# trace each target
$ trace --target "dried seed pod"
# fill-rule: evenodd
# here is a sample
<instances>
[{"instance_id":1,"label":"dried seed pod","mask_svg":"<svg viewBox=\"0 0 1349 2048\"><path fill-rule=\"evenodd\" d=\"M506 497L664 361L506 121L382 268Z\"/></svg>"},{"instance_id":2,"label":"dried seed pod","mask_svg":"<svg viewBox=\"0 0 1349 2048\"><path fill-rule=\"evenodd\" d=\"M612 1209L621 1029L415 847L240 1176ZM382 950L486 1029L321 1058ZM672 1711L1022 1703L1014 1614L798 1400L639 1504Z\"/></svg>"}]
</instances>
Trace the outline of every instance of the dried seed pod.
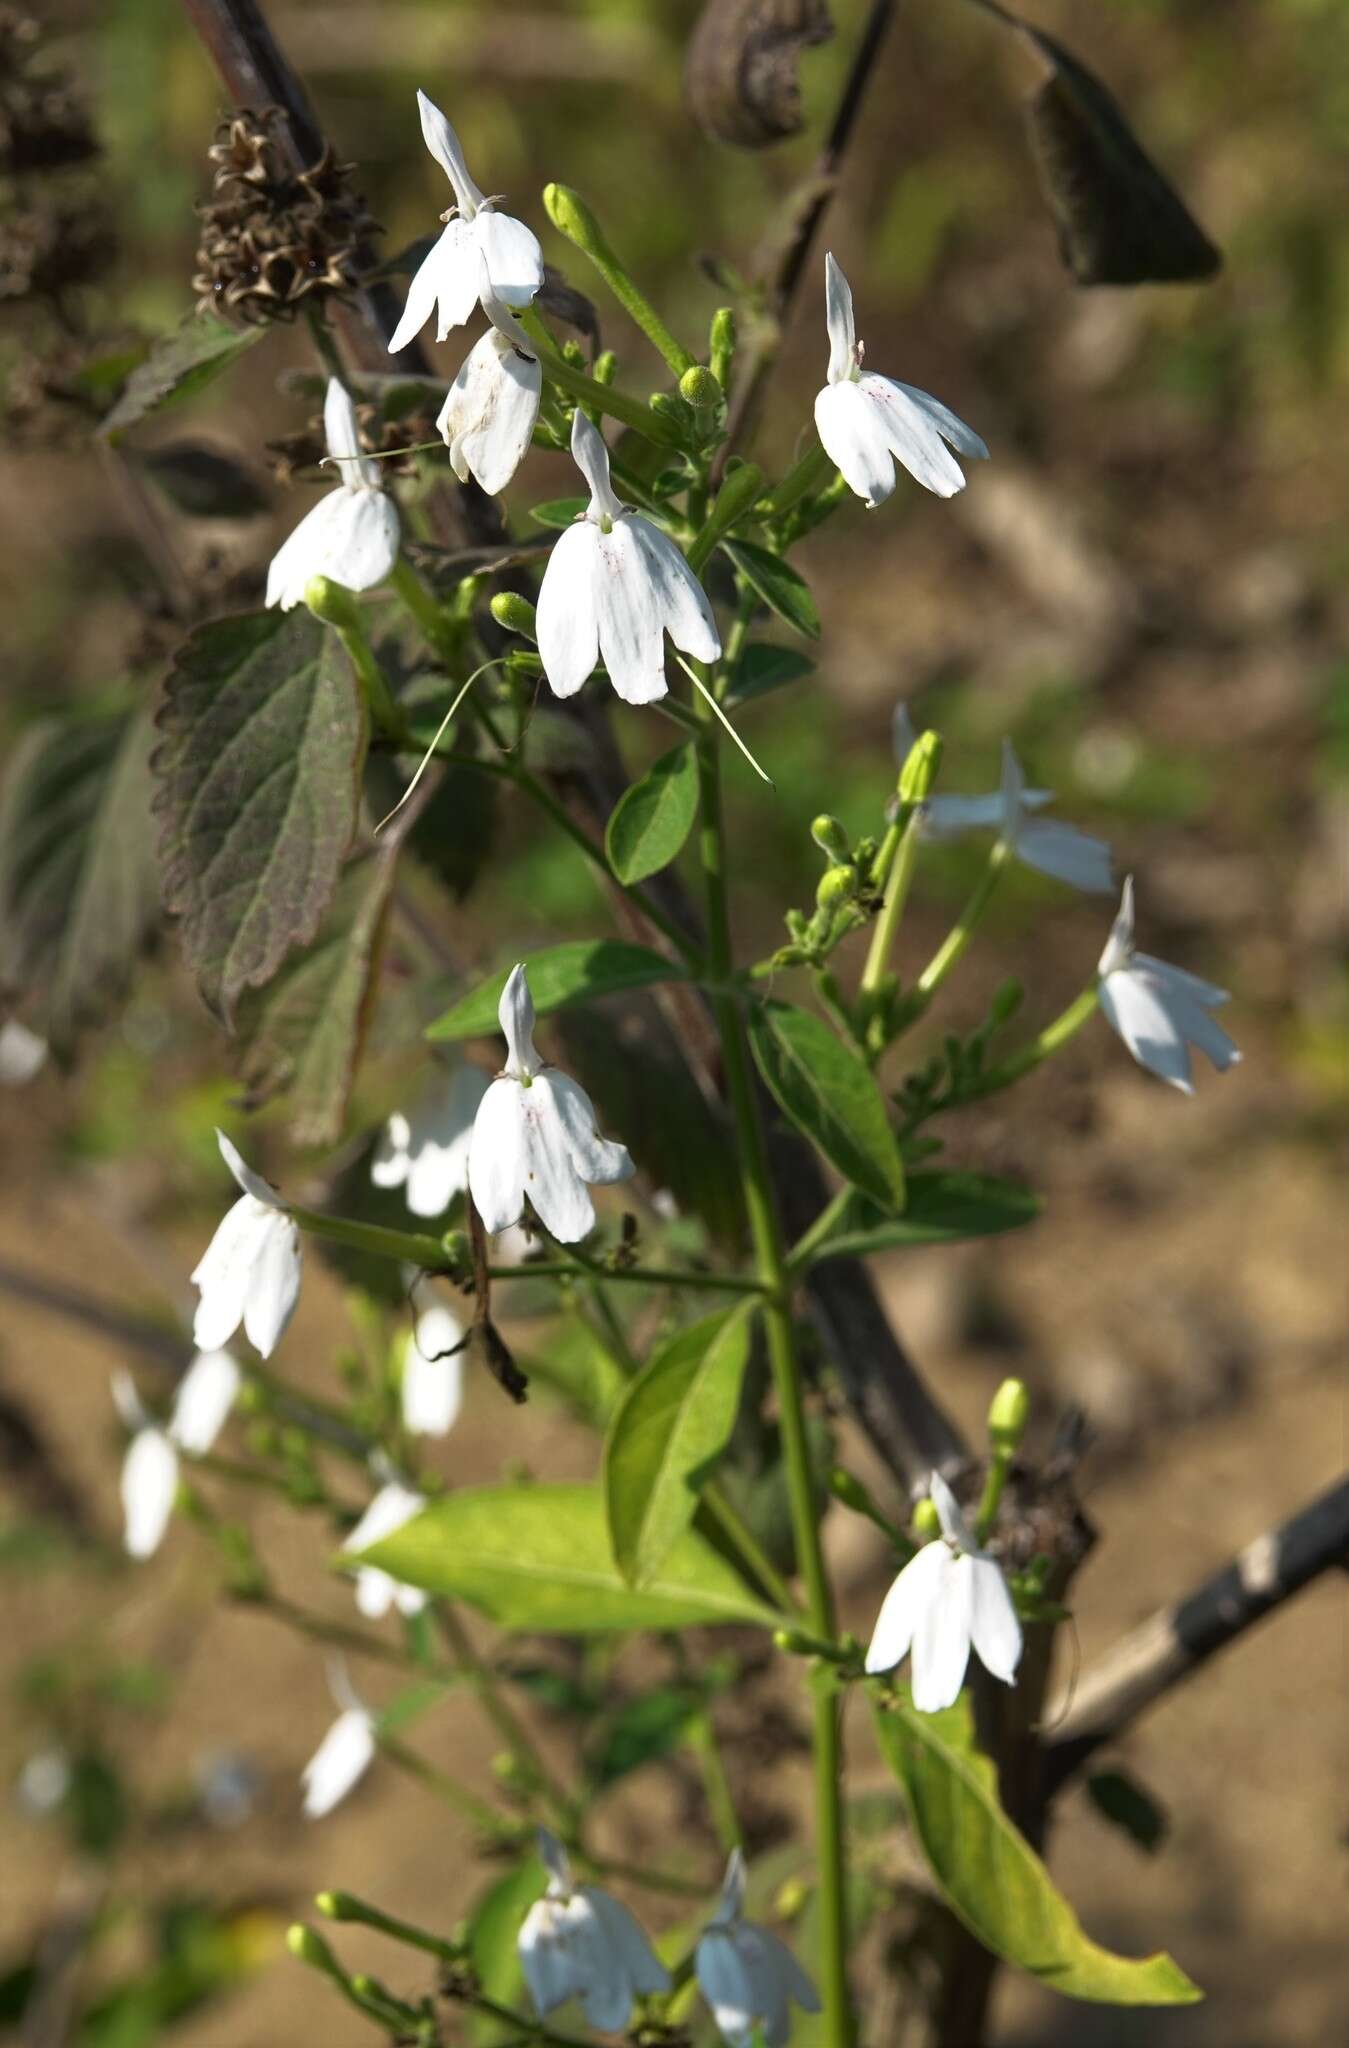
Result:
<instances>
[{"instance_id":1,"label":"dried seed pod","mask_svg":"<svg viewBox=\"0 0 1349 2048\"><path fill-rule=\"evenodd\" d=\"M708 0L689 43L684 86L689 107L701 127L716 139L745 148L764 148L801 131L802 119L797 69L803 52L831 38L835 28L825 0Z\"/></svg>"}]
</instances>

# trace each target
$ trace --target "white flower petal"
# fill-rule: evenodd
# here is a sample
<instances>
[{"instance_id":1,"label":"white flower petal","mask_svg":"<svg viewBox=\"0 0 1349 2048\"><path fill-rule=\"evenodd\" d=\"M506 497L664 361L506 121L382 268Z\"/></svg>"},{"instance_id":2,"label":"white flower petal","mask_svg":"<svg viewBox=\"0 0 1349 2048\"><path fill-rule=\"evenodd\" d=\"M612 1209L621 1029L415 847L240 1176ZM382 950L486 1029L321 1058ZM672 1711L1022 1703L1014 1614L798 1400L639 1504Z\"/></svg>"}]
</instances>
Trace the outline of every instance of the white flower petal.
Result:
<instances>
[{"instance_id":1,"label":"white flower petal","mask_svg":"<svg viewBox=\"0 0 1349 2048\"><path fill-rule=\"evenodd\" d=\"M568 2001L581 1987L581 1958L574 1941L577 1900L554 1896L550 1895L534 1903L526 1915L516 1943L525 1979L540 2018Z\"/></svg>"},{"instance_id":2,"label":"white flower petal","mask_svg":"<svg viewBox=\"0 0 1349 2048\"><path fill-rule=\"evenodd\" d=\"M0 1086L23 1086L33 1079L44 1064L48 1054L48 1041L24 1025L20 1020L11 1018L0 1029Z\"/></svg>"},{"instance_id":3,"label":"white flower petal","mask_svg":"<svg viewBox=\"0 0 1349 2048\"><path fill-rule=\"evenodd\" d=\"M933 1470L929 1483L929 1496L933 1501L944 1537L961 1551L973 1552L975 1548L974 1540L952 1489L939 1471Z\"/></svg>"},{"instance_id":4,"label":"white flower petal","mask_svg":"<svg viewBox=\"0 0 1349 2048\"><path fill-rule=\"evenodd\" d=\"M737 1846L730 1851L716 1910L711 1925L729 1925L740 1917L743 1909L747 1883L747 1874L743 1851Z\"/></svg>"},{"instance_id":5,"label":"white flower petal","mask_svg":"<svg viewBox=\"0 0 1349 2048\"><path fill-rule=\"evenodd\" d=\"M642 548L632 523L627 517L618 520L607 533L595 527L594 590L600 652L617 695L633 705L655 701L667 694L664 647L664 625L660 590L651 581Z\"/></svg>"},{"instance_id":6,"label":"white flower petal","mask_svg":"<svg viewBox=\"0 0 1349 2048\"><path fill-rule=\"evenodd\" d=\"M721 642L707 596L680 549L661 530L640 515L632 513L625 522L655 595L666 631L676 647L694 659L711 662L721 657Z\"/></svg>"},{"instance_id":7,"label":"white flower petal","mask_svg":"<svg viewBox=\"0 0 1349 2048\"><path fill-rule=\"evenodd\" d=\"M580 1177L573 1162L570 1144L554 1095L543 1076L528 1087L512 1082L520 1097L519 1117L524 1168L524 1191L545 1229L561 1243L575 1243L584 1238L594 1226L595 1211L585 1183Z\"/></svg>"},{"instance_id":8,"label":"white flower petal","mask_svg":"<svg viewBox=\"0 0 1349 2048\"><path fill-rule=\"evenodd\" d=\"M953 1704L960 1692L968 1662L971 1638L972 1573L975 1560L968 1555L952 1556L947 1549L944 1569L933 1596L919 1619L912 1650L912 1694L914 1707L923 1712L939 1711Z\"/></svg>"},{"instance_id":9,"label":"white flower petal","mask_svg":"<svg viewBox=\"0 0 1349 2048\"><path fill-rule=\"evenodd\" d=\"M1056 820L1024 820L1016 835L1015 856L1028 866L1050 877L1087 893L1112 894L1115 886L1111 850L1109 844Z\"/></svg>"},{"instance_id":10,"label":"white flower petal","mask_svg":"<svg viewBox=\"0 0 1349 2048\"><path fill-rule=\"evenodd\" d=\"M752 1994L744 1966L729 1928L714 1924L701 1937L695 1950L695 1974L699 1987L711 2010L718 2032L731 2048L749 2048L755 2021Z\"/></svg>"},{"instance_id":11,"label":"white flower petal","mask_svg":"<svg viewBox=\"0 0 1349 2048\"><path fill-rule=\"evenodd\" d=\"M265 603L289 610L302 601L310 580L322 576L356 593L373 587L387 578L398 555L399 521L396 503L381 490L338 487L315 505L271 560Z\"/></svg>"},{"instance_id":12,"label":"white flower petal","mask_svg":"<svg viewBox=\"0 0 1349 2048\"><path fill-rule=\"evenodd\" d=\"M976 1558L972 1560L970 1622L973 1647L986 1669L1003 1683L1012 1684L1022 1651L1022 1632L1012 1599L1000 1566L992 1559Z\"/></svg>"},{"instance_id":13,"label":"white flower petal","mask_svg":"<svg viewBox=\"0 0 1349 2048\"><path fill-rule=\"evenodd\" d=\"M814 413L818 435L827 455L843 476L848 486L872 510L887 499L893 491L895 479L894 463L884 427L857 380L848 380L824 386L816 396Z\"/></svg>"},{"instance_id":14,"label":"white flower petal","mask_svg":"<svg viewBox=\"0 0 1349 2048\"><path fill-rule=\"evenodd\" d=\"M194 1320L193 1339L198 1351L221 1350L243 1321L251 1287L254 1267L275 1212L250 1195L243 1195L227 1210L190 1279L201 1291Z\"/></svg>"},{"instance_id":15,"label":"white flower petal","mask_svg":"<svg viewBox=\"0 0 1349 2048\"><path fill-rule=\"evenodd\" d=\"M861 376L856 387L868 400L879 429L892 453L916 481L939 497L951 497L964 488L965 478L928 410L916 403L909 389L872 372Z\"/></svg>"},{"instance_id":16,"label":"white flower petal","mask_svg":"<svg viewBox=\"0 0 1349 2048\"><path fill-rule=\"evenodd\" d=\"M595 587L600 570L598 550L600 529L585 519L562 533L550 552L535 609L539 654L553 694L564 699L577 692L594 670L598 657L598 618Z\"/></svg>"},{"instance_id":17,"label":"white flower petal","mask_svg":"<svg viewBox=\"0 0 1349 2048\"><path fill-rule=\"evenodd\" d=\"M342 483L350 489L368 488L378 490L381 485L379 464L362 456L360 435L353 400L339 379L330 376L325 397L324 422L328 455L335 458Z\"/></svg>"},{"instance_id":18,"label":"white flower petal","mask_svg":"<svg viewBox=\"0 0 1349 2048\"><path fill-rule=\"evenodd\" d=\"M1120 906L1098 964L1098 973L1103 979L1128 966L1133 954L1135 914L1133 876L1125 878Z\"/></svg>"},{"instance_id":19,"label":"white flower petal","mask_svg":"<svg viewBox=\"0 0 1349 2048\"><path fill-rule=\"evenodd\" d=\"M522 1086L514 1077L504 1076L489 1086L475 1120L469 1160L469 1185L472 1198L487 1231L492 1234L518 1222L523 1212L526 1165Z\"/></svg>"},{"instance_id":20,"label":"white flower petal","mask_svg":"<svg viewBox=\"0 0 1349 2048\"><path fill-rule=\"evenodd\" d=\"M942 437L966 457L979 460L990 460L990 451L982 438L952 411L929 393L895 380L882 380L892 383L894 388L903 394L919 412L925 414Z\"/></svg>"},{"instance_id":21,"label":"white flower petal","mask_svg":"<svg viewBox=\"0 0 1349 2048\"><path fill-rule=\"evenodd\" d=\"M425 262L433 266L434 301L437 313L436 335L438 341L444 341L451 329L460 326L469 319L478 301L480 270L480 257L475 224L461 217L447 224Z\"/></svg>"},{"instance_id":22,"label":"white flower petal","mask_svg":"<svg viewBox=\"0 0 1349 2048\"><path fill-rule=\"evenodd\" d=\"M564 1846L555 1834L543 1825L536 1828L536 1843L540 1858L549 1874L550 1889L560 1896L571 1892L573 1884L570 1862Z\"/></svg>"},{"instance_id":23,"label":"white flower petal","mask_svg":"<svg viewBox=\"0 0 1349 2048\"><path fill-rule=\"evenodd\" d=\"M380 1488L342 1544L343 1552L358 1553L394 1533L421 1512L426 1503L423 1495L392 1480Z\"/></svg>"},{"instance_id":24,"label":"white flower petal","mask_svg":"<svg viewBox=\"0 0 1349 2048\"><path fill-rule=\"evenodd\" d=\"M378 1140L371 1162L371 1181L374 1186L384 1189L392 1189L403 1185L408 1179L410 1164L411 1127L408 1118L400 1112L395 1112L389 1118Z\"/></svg>"},{"instance_id":25,"label":"white flower petal","mask_svg":"<svg viewBox=\"0 0 1349 2048\"><path fill-rule=\"evenodd\" d=\"M474 346L448 393L436 424L450 451L451 465L462 482L471 473L485 492L495 496L508 485L528 449L538 414L542 385L542 369L537 357L526 356L493 329Z\"/></svg>"},{"instance_id":26,"label":"white flower petal","mask_svg":"<svg viewBox=\"0 0 1349 2048\"><path fill-rule=\"evenodd\" d=\"M298 1230L288 1215L271 1213L266 1231L260 1234L256 1257L249 1278L243 1317L246 1335L264 1359L270 1356L287 1327L297 1305L302 1279L302 1255Z\"/></svg>"},{"instance_id":27,"label":"white flower petal","mask_svg":"<svg viewBox=\"0 0 1349 2048\"><path fill-rule=\"evenodd\" d=\"M1132 964L1135 970L1145 972L1173 992L1207 1008L1220 1007L1231 1001L1229 992L1194 975L1190 972L1140 951L1132 954Z\"/></svg>"},{"instance_id":28,"label":"white flower petal","mask_svg":"<svg viewBox=\"0 0 1349 2048\"><path fill-rule=\"evenodd\" d=\"M365 1567L357 1573L355 1581L355 1600L360 1613L368 1619L379 1619L387 1614L394 1601L397 1591L397 1583L388 1573L373 1567Z\"/></svg>"},{"instance_id":29,"label":"white flower petal","mask_svg":"<svg viewBox=\"0 0 1349 2048\"><path fill-rule=\"evenodd\" d=\"M541 246L533 233L524 223L485 204L472 223L479 252L485 262L493 293L508 307L519 309L529 305L543 282L543 262Z\"/></svg>"},{"instance_id":30,"label":"white flower petal","mask_svg":"<svg viewBox=\"0 0 1349 2048\"><path fill-rule=\"evenodd\" d=\"M507 977L498 1005L498 1021L507 1045L506 1072L517 1078L536 1076L543 1066L533 1040L535 1011L524 962L518 963Z\"/></svg>"},{"instance_id":31,"label":"white flower petal","mask_svg":"<svg viewBox=\"0 0 1349 2048\"><path fill-rule=\"evenodd\" d=\"M873 1674L891 1671L901 1663L913 1644L919 1621L938 1592L940 1579L944 1576L946 1545L939 1541L923 1545L897 1575L883 1603L875 1625L866 1658L866 1671Z\"/></svg>"},{"instance_id":32,"label":"white flower petal","mask_svg":"<svg viewBox=\"0 0 1349 2048\"><path fill-rule=\"evenodd\" d=\"M310 1819L324 1816L346 1797L364 1774L373 1758L376 1746L371 1716L361 1708L352 1707L343 1712L328 1730L319 1747L302 1772L301 1781L304 1791L303 1811Z\"/></svg>"},{"instance_id":33,"label":"white flower petal","mask_svg":"<svg viewBox=\"0 0 1349 2048\"><path fill-rule=\"evenodd\" d=\"M284 1210L285 1205L274 1187L247 1165L239 1151L225 1133L217 1127L215 1133L221 1157L241 1191L259 1203L276 1210Z\"/></svg>"},{"instance_id":34,"label":"white flower petal","mask_svg":"<svg viewBox=\"0 0 1349 2048\"><path fill-rule=\"evenodd\" d=\"M161 1543L172 1512L178 1484L178 1455L165 1432L152 1426L140 1430L128 1446L122 1466L120 1487L124 1518L124 1544L130 1555L141 1560L150 1557Z\"/></svg>"},{"instance_id":35,"label":"white flower petal","mask_svg":"<svg viewBox=\"0 0 1349 2048\"><path fill-rule=\"evenodd\" d=\"M574 413L571 436L571 451L573 459L585 478L591 494L587 518L596 521L603 519L618 520L627 509L612 489L608 449L600 431L579 406Z\"/></svg>"},{"instance_id":36,"label":"white flower petal","mask_svg":"<svg viewBox=\"0 0 1349 2048\"><path fill-rule=\"evenodd\" d=\"M1222 1072L1241 1061L1240 1052L1228 1035L1187 990L1149 973L1144 977L1158 991L1159 997L1168 1007L1176 1027L1187 1042L1206 1055L1217 1071Z\"/></svg>"},{"instance_id":37,"label":"white flower petal","mask_svg":"<svg viewBox=\"0 0 1349 2048\"><path fill-rule=\"evenodd\" d=\"M461 1411L463 1394L463 1357L453 1349L463 1341L463 1327L449 1310L437 1304L422 1313L404 1351L401 1398L404 1427L413 1434L444 1435L452 1428Z\"/></svg>"},{"instance_id":38,"label":"white flower petal","mask_svg":"<svg viewBox=\"0 0 1349 2048\"><path fill-rule=\"evenodd\" d=\"M924 813L923 837L936 842L952 840L972 831L988 829L1000 830L1003 818L1003 801L999 792L986 795L969 795L955 794L934 796L928 799Z\"/></svg>"},{"instance_id":39,"label":"white flower petal","mask_svg":"<svg viewBox=\"0 0 1349 2048\"><path fill-rule=\"evenodd\" d=\"M471 215L484 204L484 196L468 172L461 145L453 128L443 113L425 93L418 89L417 101L423 138L430 153L447 175L460 208Z\"/></svg>"},{"instance_id":40,"label":"white flower petal","mask_svg":"<svg viewBox=\"0 0 1349 2048\"><path fill-rule=\"evenodd\" d=\"M852 294L847 279L831 254L825 257L826 279L826 318L830 349L827 378L830 385L853 379L856 368L856 342Z\"/></svg>"},{"instance_id":41,"label":"white flower petal","mask_svg":"<svg viewBox=\"0 0 1349 2048\"><path fill-rule=\"evenodd\" d=\"M411 280L403 312L388 345L389 353L395 353L407 346L420 331L435 310L443 258L443 246L452 229L460 229L451 246L456 249L462 237L462 223L452 222L441 235L418 267Z\"/></svg>"},{"instance_id":42,"label":"white flower petal","mask_svg":"<svg viewBox=\"0 0 1349 2048\"><path fill-rule=\"evenodd\" d=\"M178 1386L169 1431L172 1440L189 1456L203 1456L210 1450L226 1421L238 1392L241 1375L236 1361L227 1350L215 1350L197 1353Z\"/></svg>"},{"instance_id":43,"label":"white flower petal","mask_svg":"<svg viewBox=\"0 0 1349 2048\"><path fill-rule=\"evenodd\" d=\"M562 1124L573 1163L580 1176L590 1185L609 1185L628 1179L636 1169L625 1145L599 1137L594 1106L585 1090L574 1079L555 1069L546 1069L535 1082L533 1087L549 1089Z\"/></svg>"},{"instance_id":44,"label":"white flower petal","mask_svg":"<svg viewBox=\"0 0 1349 2048\"><path fill-rule=\"evenodd\" d=\"M601 1940L622 1973L631 1993L644 1996L665 1992L670 1988L670 1976L656 1954L642 1927L628 1908L598 1886L585 1886L583 1891L595 1915Z\"/></svg>"},{"instance_id":45,"label":"white flower petal","mask_svg":"<svg viewBox=\"0 0 1349 2048\"><path fill-rule=\"evenodd\" d=\"M1192 1067L1185 1041L1155 985L1124 968L1103 979L1098 992L1099 1008L1137 1063L1184 1093L1193 1094Z\"/></svg>"},{"instance_id":46,"label":"white flower petal","mask_svg":"<svg viewBox=\"0 0 1349 2048\"><path fill-rule=\"evenodd\" d=\"M142 1401L132 1375L123 1367L116 1367L110 1375L110 1391L120 1419L128 1432L133 1434L152 1425L152 1418Z\"/></svg>"}]
</instances>

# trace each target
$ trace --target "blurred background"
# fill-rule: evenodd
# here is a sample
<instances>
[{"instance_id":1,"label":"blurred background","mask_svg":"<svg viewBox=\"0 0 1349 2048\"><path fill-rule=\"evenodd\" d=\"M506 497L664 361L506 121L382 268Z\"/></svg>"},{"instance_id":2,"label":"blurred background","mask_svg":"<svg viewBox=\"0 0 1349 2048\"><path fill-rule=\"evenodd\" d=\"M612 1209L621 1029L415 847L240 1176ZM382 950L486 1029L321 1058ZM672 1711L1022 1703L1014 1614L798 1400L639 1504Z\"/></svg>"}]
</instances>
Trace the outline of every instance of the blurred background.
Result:
<instances>
[{"instance_id":1,"label":"blurred background","mask_svg":"<svg viewBox=\"0 0 1349 2048\"><path fill-rule=\"evenodd\" d=\"M893 783L890 720L897 699L947 738L944 788L993 788L1001 735L1138 879L1142 944L1229 988L1243 1067L1184 1102L1141 1076L1099 1023L1011 1099L947 1132L949 1161L1027 1179L1048 1198L1041 1223L1004 1241L893 1257L881 1285L910 1346L971 1428L1005 1372L1028 1379L1045 1425L1075 1402L1092 1424L1085 1502L1104 1539L1076 1588L1082 1661L1330 1482L1344 1462L1349 994L1349 213L1349 14L1332 0L1039 0L1034 15L1106 78L1226 259L1208 285L1080 290L1062 268L1021 119L1035 69L983 13L950 1L899 12L793 321L757 452L777 469L793 459L823 372L822 249L831 245L852 280L869 365L935 392L985 435L995 459L949 507L904 487L881 513L851 505L800 552L826 625L820 674L742 719L778 790L735 781L741 936L768 948L784 901L808 901L818 864L804 822L822 807L867 832ZM0 1092L0 2037L29 2005L27 2042L101 2048L373 2037L279 1953L284 1928L324 1883L449 1926L473 1896L464 1825L387 1767L327 1822L300 1824L296 1778L331 1716L319 1654L260 1615L218 1603L218 1559L183 1525L147 1568L120 1557L111 1367L154 1368L152 1329L171 1338L222 1196L211 1128L237 1093L226 1051L167 941L65 1065ZM307 425L280 372L307 361L301 334L277 332L198 402L138 435L174 546L168 572L90 441L86 412L48 388L187 313L209 143L227 103L205 54L172 0L46 0L46 47L86 108L99 153L33 194L10 179L0 240L0 350L8 430L0 475L4 748L50 710L149 691L182 629L165 589L180 575L207 611L257 603L268 555L312 498L266 445ZM586 291L537 201L549 177L576 185L683 340L699 352L719 294L705 259L749 269L816 153L865 9L837 0L837 35L803 60L804 132L771 151L733 150L698 133L681 96L692 0L278 0L269 17L395 253L430 228L447 195L416 130L415 86L445 106L484 189L503 193ZM1071 2007L1008 1975L998 1993L998 2043L1299 2047L1332 2038L1346 2002L1345 1590L1332 1574L1130 1731L1119 1756L1165 1814L1166 1838L1151 1855L1073 1792L1063 1803L1051 1861L1093 1935L1127 1951L1167 1946L1210 1994L1203 2007L1161 2017ZM542 939L604 928L589 876L531 817L483 817L469 900L438 908L444 942L473 971ZM1034 1028L1084 984L1109 913L1019 876L948 999L945 1021L971 1026L1004 975L1021 975ZM439 1457L450 1482L495 1477L508 1459L554 1477L589 1474L594 1443L544 1397L507 1422L496 1387L476 1384ZM340 1280L316 1262L283 1356L290 1377L321 1391L353 1334ZM312 1532L274 1503L240 1506L299 1599L340 1617L350 1606ZM350 1127L369 1130L411 1087L408 1021L395 985L379 1012ZM728 1735L765 1845L793 1819L805 1777L788 1733L770 1778L750 1727ZM628 1855L692 1819L667 1773L637 1769L615 1828ZM250 486L229 517L202 516L170 458L185 440L233 459ZM970 884L967 857L931 861L904 942L924 959ZM888 1575L871 1541L835 1531L848 1624L866 1628ZM453 1700L418 1732L465 1779L491 1770L491 1743ZM654 377L638 336L601 300L604 338L639 391ZM559 458L535 452L512 505L572 489ZM31 1988L46 1971L53 2009L33 2033ZM5 18L6 93L22 41Z\"/></svg>"}]
</instances>

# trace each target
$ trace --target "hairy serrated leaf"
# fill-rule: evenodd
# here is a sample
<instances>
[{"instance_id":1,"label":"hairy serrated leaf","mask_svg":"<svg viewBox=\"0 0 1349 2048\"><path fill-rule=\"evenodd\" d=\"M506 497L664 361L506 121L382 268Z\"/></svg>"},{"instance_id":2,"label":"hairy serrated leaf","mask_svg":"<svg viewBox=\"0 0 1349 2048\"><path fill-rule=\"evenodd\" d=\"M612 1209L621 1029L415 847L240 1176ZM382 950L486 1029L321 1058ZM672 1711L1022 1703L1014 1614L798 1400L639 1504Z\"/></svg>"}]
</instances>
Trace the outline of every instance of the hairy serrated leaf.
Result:
<instances>
[{"instance_id":1,"label":"hairy serrated leaf","mask_svg":"<svg viewBox=\"0 0 1349 2048\"><path fill-rule=\"evenodd\" d=\"M351 665L339 641L306 612L266 612L228 618L200 627L178 652L158 721L163 738L152 763L160 789L154 807L163 824L160 851L166 908L182 919L181 940L204 999L229 1029L242 991L266 985L293 949L311 942L331 901L355 828L366 723Z\"/></svg>"},{"instance_id":2,"label":"hairy serrated leaf","mask_svg":"<svg viewBox=\"0 0 1349 2048\"><path fill-rule=\"evenodd\" d=\"M132 369L117 401L100 425L99 433L110 440L151 413L197 395L266 333L264 326L236 329L211 314L189 316L175 331L159 340L142 362Z\"/></svg>"}]
</instances>

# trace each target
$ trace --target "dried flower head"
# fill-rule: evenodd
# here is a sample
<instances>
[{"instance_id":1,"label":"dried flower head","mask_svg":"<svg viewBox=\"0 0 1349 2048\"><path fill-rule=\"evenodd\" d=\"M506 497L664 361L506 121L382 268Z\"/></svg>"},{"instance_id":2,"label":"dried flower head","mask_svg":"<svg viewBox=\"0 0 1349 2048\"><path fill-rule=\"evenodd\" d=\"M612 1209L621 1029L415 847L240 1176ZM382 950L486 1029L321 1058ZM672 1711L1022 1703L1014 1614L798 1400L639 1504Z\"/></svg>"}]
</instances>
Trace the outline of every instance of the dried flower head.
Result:
<instances>
[{"instance_id":1,"label":"dried flower head","mask_svg":"<svg viewBox=\"0 0 1349 2048\"><path fill-rule=\"evenodd\" d=\"M87 111L66 71L47 62L41 51L40 23L16 8L0 7L0 170L12 175L57 170L88 161L98 151Z\"/></svg>"}]
</instances>

